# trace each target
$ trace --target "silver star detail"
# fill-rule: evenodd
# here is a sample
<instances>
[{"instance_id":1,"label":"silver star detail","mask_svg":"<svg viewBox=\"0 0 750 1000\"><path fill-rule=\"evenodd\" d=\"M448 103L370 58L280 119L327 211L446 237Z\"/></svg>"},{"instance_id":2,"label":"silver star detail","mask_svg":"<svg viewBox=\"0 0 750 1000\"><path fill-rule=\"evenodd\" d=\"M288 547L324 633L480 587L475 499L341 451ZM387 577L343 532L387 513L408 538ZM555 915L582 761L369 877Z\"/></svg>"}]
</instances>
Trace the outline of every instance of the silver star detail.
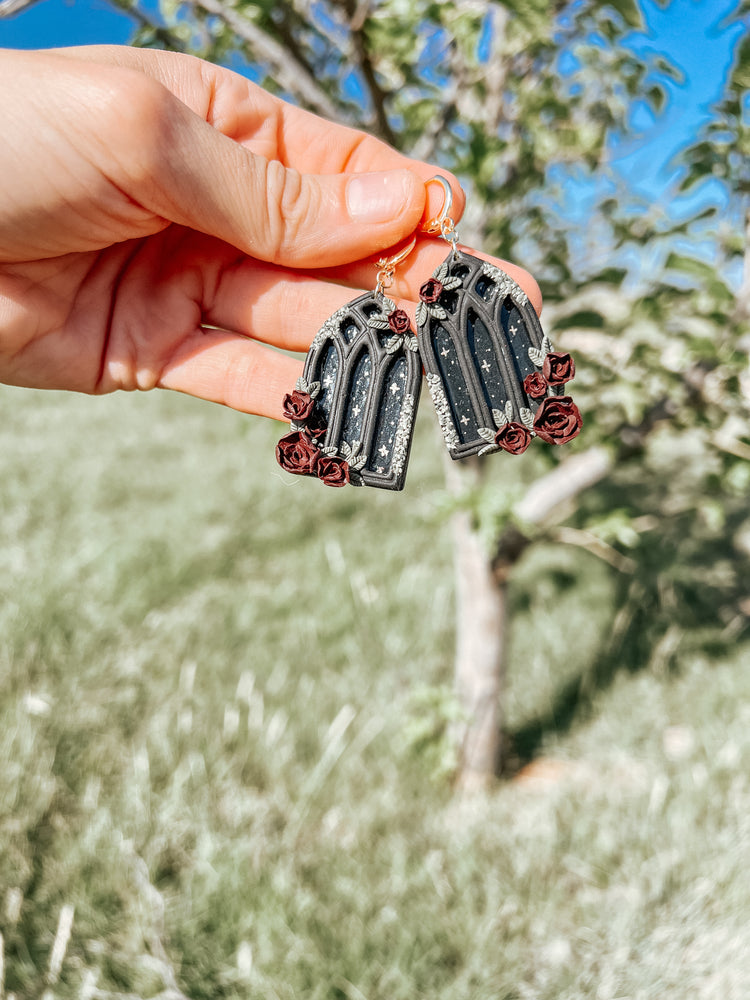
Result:
<instances>
[{"instance_id":1,"label":"silver star detail","mask_svg":"<svg viewBox=\"0 0 750 1000\"><path fill-rule=\"evenodd\" d=\"M398 394L400 390L398 385L397 383L393 383L390 390L391 392L394 396Z\"/></svg>"},{"instance_id":2,"label":"silver star detail","mask_svg":"<svg viewBox=\"0 0 750 1000\"><path fill-rule=\"evenodd\" d=\"M460 418L460 422L465 426L469 424L469 419L465 414Z\"/></svg>"},{"instance_id":3,"label":"silver star detail","mask_svg":"<svg viewBox=\"0 0 750 1000\"><path fill-rule=\"evenodd\" d=\"M388 454L388 451L384 444L379 448L379 453L382 457L386 458Z\"/></svg>"},{"instance_id":4,"label":"silver star detail","mask_svg":"<svg viewBox=\"0 0 750 1000\"><path fill-rule=\"evenodd\" d=\"M358 417L361 411L361 407L358 405L353 408L352 413L354 417Z\"/></svg>"},{"instance_id":5,"label":"silver star detail","mask_svg":"<svg viewBox=\"0 0 750 1000\"><path fill-rule=\"evenodd\" d=\"M446 347L440 352L442 357L447 357L450 353L450 351Z\"/></svg>"},{"instance_id":6,"label":"silver star detail","mask_svg":"<svg viewBox=\"0 0 750 1000\"><path fill-rule=\"evenodd\" d=\"M486 372L490 372L490 366L486 359L485 359L481 365L482 369Z\"/></svg>"},{"instance_id":7,"label":"silver star detail","mask_svg":"<svg viewBox=\"0 0 750 1000\"><path fill-rule=\"evenodd\" d=\"M518 329L515 324L511 326L510 325L509 332L513 335L515 335L518 331Z\"/></svg>"}]
</instances>

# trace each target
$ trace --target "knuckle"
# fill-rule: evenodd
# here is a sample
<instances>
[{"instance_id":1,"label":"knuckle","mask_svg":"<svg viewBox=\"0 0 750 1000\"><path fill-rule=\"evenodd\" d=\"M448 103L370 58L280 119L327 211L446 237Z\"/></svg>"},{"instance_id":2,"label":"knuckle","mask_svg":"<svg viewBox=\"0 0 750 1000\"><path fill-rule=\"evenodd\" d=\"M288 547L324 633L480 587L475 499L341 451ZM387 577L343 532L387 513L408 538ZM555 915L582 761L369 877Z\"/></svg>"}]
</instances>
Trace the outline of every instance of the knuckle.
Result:
<instances>
[{"instance_id":1,"label":"knuckle","mask_svg":"<svg viewBox=\"0 0 750 1000\"><path fill-rule=\"evenodd\" d=\"M314 217L316 204L315 189L309 178L292 168L288 168L277 161L270 161L267 170L267 186L269 214L269 233L274 264L288 257L290 251L299 252L306 242L306 234L310 220Z\"/></svg>"}]
</instances>

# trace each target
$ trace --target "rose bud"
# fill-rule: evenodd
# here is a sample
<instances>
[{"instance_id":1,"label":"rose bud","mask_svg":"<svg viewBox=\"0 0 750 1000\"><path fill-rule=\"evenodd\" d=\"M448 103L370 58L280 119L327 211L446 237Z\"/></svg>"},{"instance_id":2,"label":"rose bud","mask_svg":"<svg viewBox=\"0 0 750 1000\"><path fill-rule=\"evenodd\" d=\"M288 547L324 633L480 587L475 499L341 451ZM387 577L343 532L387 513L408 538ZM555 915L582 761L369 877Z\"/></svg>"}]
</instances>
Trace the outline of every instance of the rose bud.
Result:
<instances>
[{"instance_id":1,"label":"rose bud","mask_svg":"<svg viewBox=\"0 0 750 1000\"><path fill-rule=\"evenodd\" d=\"M276 457L279 464L285 471L298 475L314 475L320 458L320 453L315 443L304 433L298 431L284 436L278 442L276 448Z\"/></svg>"},{"instance_id":2,"label":"rose bud","mask_svg":"<svg viewBox=\"0 0 750 1000\"><path fill-rule=\"evenodd\" d=\"M575 375L575 362L571 355L567 353L557 352L550 352L545 356L542 369L542 374L549 384L554 385L561 385L573 379Z\"/></svg>"},{"instance_id":3,"label":"rose bud","mask_svg":"<svg viewBox=\"0 0 750 1000\"><path fill-rule=\"evenodd\" d=\"M334 487L341 487L349 483L349 468L348 464L345 460L331 456L322 455L318 461L316 473L319 479L327 485Z\"/></svg>"},{"instance_id":4,"label":"rose bud","mask_svg":"<svg viewBox=\"0 0 750 1000\"><path fill-rule=\"evenodd\" d=\"M538 399L544 397L547 392L548 384L546 378L539 372L533 372L526 376L524 380L523 387L524 391L529 398Z\"/></svg>"},{"instance_id":5,"label":"rose bud","mask_svg":"<svg viewBox=\"0 0 750 1000\"><path fill-rule=\"evenodd\" d=\"M314 405L314 401L308 394L295 389L291 394L286 394L283 399L283 414L289 421L300 422L306 420L312 412Z\"/></svg>"},{"instance_id":6,"label":"rose bud","mask_svg":"<svg viewBox=\"0 0 750 1000\"><path fill-rule=\"evenodd\" d=\"M411 329L409 317L406 312L400 309L395 309L388 316L388 323L391 330L394 334L401 335L408 333Z\"/></svg>"},{"instance_id":7,"label":"rose bud","mask_svg":"<svg viewBox=\"0 0 750 1000\"><path fill-rule=\"evenodd\" d=\"M534 420L533 426L536 433L542 440L552 444L564 444L571 440L578 435L582 425L582 418L577 406L569 396L546 398L537 411Z\"/></svg>"},{"instance_id":8,"label":"rose bud","mask_svg":"<svg viewBox=\"0 0 750 1000\"><path fill-rule=\"evenodd\" d=\"M495 443L511 454L521 454L527 449L532 439L532 435L524 425L511 421L500 427L495 436Z\"/></svg>"},{"instance_id":9,"label":"rose bud","mask_svg":"<svg viewBox=\"0 0 750 1000\"><path fill-rule=\"evenodd\" d=\"M441 282L434 278L430 278L420 287L419 292L420 299L427 304L433 304L437 303L443 291L443 286Z\"/></svg>"}]
</instances>

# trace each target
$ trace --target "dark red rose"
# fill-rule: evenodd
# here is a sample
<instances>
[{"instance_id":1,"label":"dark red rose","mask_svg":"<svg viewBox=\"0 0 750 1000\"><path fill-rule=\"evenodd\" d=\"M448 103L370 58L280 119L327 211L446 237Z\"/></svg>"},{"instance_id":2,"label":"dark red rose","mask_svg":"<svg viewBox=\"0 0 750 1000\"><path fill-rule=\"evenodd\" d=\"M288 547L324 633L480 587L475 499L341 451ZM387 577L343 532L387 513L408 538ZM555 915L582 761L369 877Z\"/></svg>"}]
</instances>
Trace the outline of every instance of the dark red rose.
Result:
<instances>
[{"instance_id":1,"label":"dark red rose","mask_svg":"<svg viewBox=\"0 0 750 1000\"><path fill-rule=\"evenodd\" d=\"M523 388L526 395L534 399L538 399L544 397L547 392L548 384L546 378L539 372L533 372L526 376L523 384Z\"/></svg>"},{"instance_id":2,"label":"dark red rose","mask_svg":"<svg viewBox=\"0 0 750 1000\"><path fill-rule=\"evenodd\" d=\"M319 479L329 486L336 487L341 487L349 483L349 468L348 464L345 460L335 457L322 455L318 461L316 473Z\"/></svg>"},{"instance_id":3,"label":"dark red rose","mask_svg":"<svg viewBox=\"0 0 750 1000\"><path fill-rule=\"evenodd\" d=\"M561 385L573 379L575 375L575 361L569 353L551 352L545 356L542 369L542 374L549 384L554 385Z\"/></svg>"},{"instance_id":4,"label":"dark red rose","mask_svg":"<svg viewBox=\"0 0 750 1000\"><path fill-rule=\"evenodd\" d=\"M303 432L298 431L286 435L279 440L276 447L276 457L279 464L285 471L299 475L315 475L320 457L320 453L316 444Z\"/></svg>"},{"instance_id":5,"label":"dark red rose","mask_svg":"<svg viewBox=\"0 0 750 1000\"><path fill-rule=\"evenodd\" d=\"M314 401L309 394L302 392L298 390L294 390L291 394L286 394L283 399L283 413L285 417L291 421L298 422L306 420L312 412L314 405Z\"/></svg>"},{"instance_id":6,"label":"dark red rose","mask_svg":"<svg viewBox=\"0 0 750 1000\"><path fill-rule=\"evenodd\" d=\"M327 431L327 427L323 421L322 417L314 411L305 427L305 433L315 440L320 441L325 437Z\"/></svg>"},{"instance_id":7,"label":"dark red rose","mask_svg":"<svg viewBox=\"0 0 750 1000\"><path fill-rule=\"evenodd\" d=\"M406 312L400 309L394 309L388 316L388 323L391 330L394 334L401 335L410 332L410 321Z\"/></svg>"},{"instance_id":8,"label":"dark red rose","mask_svg":"<svg viewBox=\"0 0 750 1000\"><path fill-rule=\"evenodd\" d=\"M420 299L427 304L433 304L437 303L443 291L443 286L441 282L434 278L430 278L420 287L419 292Z\"/></svg>"},{"instance_id":9,"label":"dark red rose","mask_svg":"<svg viewBox=\"0 0 750 1000\"><path fill-rule=\"evenodd\" d=\"M497 432L495 436L495 443L508 452L512 454L521 454L526 450L531 442L532 436L528 429L524 425L511 421L503 425Z\"/></svg>"},{"instance_id":10,"label":"dark red rose","mask_svg":"<svg viewBox=\"0 0 750 1000\"><path fill-rule=\"evenodd\" d=\"M560 396L545 399L536 413L533 426L536 433L542 440L552 444L564 444L571 440L578 435L582 425L582 418L577 406L569 396Z\"/></svg>"}]
</instances>

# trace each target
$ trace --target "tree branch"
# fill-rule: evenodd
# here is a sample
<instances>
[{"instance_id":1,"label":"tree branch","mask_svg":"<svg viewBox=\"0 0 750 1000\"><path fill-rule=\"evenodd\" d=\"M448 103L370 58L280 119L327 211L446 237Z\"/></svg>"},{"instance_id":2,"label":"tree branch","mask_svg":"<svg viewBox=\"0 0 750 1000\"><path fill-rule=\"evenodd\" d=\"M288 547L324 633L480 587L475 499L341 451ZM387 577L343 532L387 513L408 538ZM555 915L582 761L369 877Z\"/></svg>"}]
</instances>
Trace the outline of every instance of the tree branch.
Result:
<instances>
[{"instance_id":1,"label":"tree branch","mask_svg":"<svg viewBox=\"0 0 750 1000\"><path fill-rule=\"evenodd\" d=\"M0 0L0 19L12 17L35 4L41 0Z\"/></svg>"},{"instance_id":2,"label":"tree branch","mask_svg":"<svg viewBox=\"0 0 750 1000\"><path fill-rule=\"evenodd\" d=\"M306 104L325 117L334 121L341 121L341 115L338 107L320 86L304 64L302 64L264 30L249 19L238 13L221 0L197 0L196 5L212 16L217 17L239 37L248 43L255 58L272 66L276 75L276 81L282 89L299 97Z\"/></svg>"}]
</instances>

